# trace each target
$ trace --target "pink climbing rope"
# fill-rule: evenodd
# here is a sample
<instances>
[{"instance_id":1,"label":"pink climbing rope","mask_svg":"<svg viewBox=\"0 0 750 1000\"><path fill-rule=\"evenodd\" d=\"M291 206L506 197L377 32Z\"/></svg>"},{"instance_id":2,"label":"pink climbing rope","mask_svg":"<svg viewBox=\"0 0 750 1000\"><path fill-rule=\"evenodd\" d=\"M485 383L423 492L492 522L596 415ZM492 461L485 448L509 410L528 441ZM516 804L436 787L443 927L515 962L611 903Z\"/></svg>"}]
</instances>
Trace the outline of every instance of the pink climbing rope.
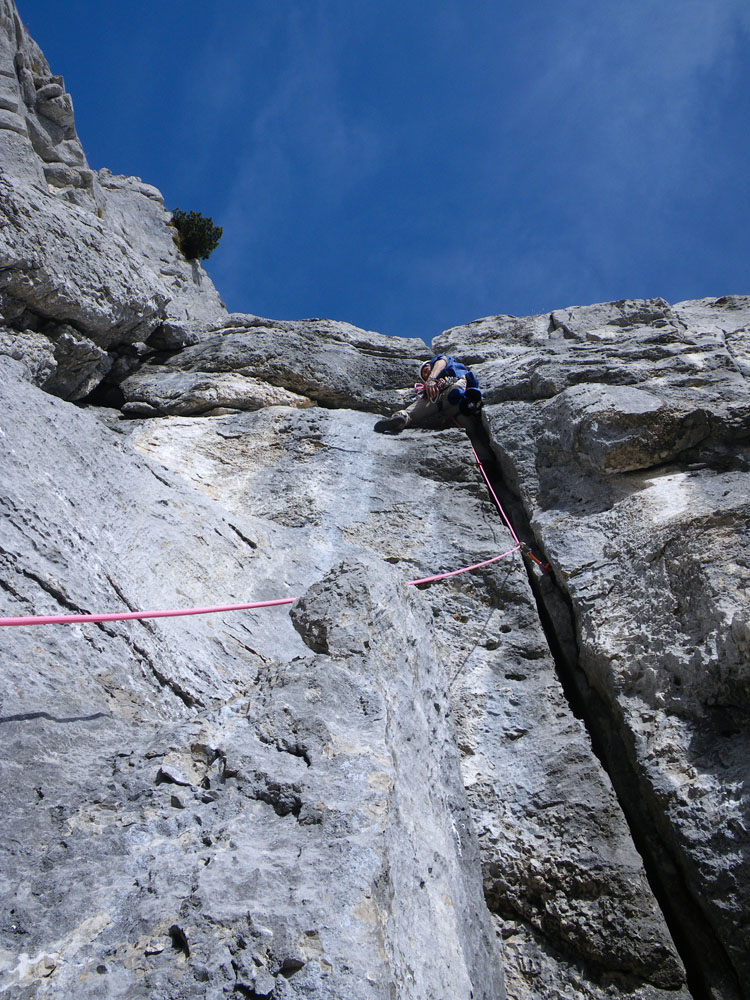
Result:
<instances>
[{"instance_id":1,"label":"pink climbing rope","mask_svg":"<svg viewBox=\"0 0 750 1000\"><path fill-rule=\"evenodd\" d=\"M408 581L408 585L416 585L434 582L474 570L498 561L511 555L520 550L522 545L515 532L494 490L472 441L469 437L469 440L474 456L498 510L516 543L514 547L499 555L487 560L457 570L420 579ZM454 420L457 427L461 429L459 424Z\"/></svg>"},{"instance_id":2,"label":"pink climbing rope","mask_svg":"<svg viewBox=\"0 0 750 1000\"><path fill-rule=\"evenodd\" d=\"M0 618L0 626L97 623L110 621L135 620L150 618L175 617L245 610L290 604L299 598L294 597L267 601L242 604L184 609L141 611L100 614L85 614Z\"/></svg>"},{"instance_id":3,"label":"pink climbing rope","mask_svg":"<svg viewBox=\"0 0 750 1000\"><path fill-rule=\"evenodd\" d=\"M416 585L434 582L445 579L489 565L513 554L521 548L520 541L517 545L502 554L472 565L448 572L415 580L407 581L407 585ZM3 620L0 620L1 625Z\"/></svg>"},{"instance_id":4,"label":"pink climbing rope","mask_svg":"<svg viewBox=\"0 0 750 1000\"><path fill-rule=\"evenodd\" d=\"M76 624L186 616L246 610L292 604L298 597L280 599L242 604L182 609L121 612L104 614L80 614L16 617L0 618L0 627L32 625L47 625ZM492 558L452 571L408 581L408 585L413 586L435 582L475 570L499 561L519 551L522 546L493 488L471 439L469 439L477 463L498 509L516 544L514 547Z\"/></svg>"}]
</instances>

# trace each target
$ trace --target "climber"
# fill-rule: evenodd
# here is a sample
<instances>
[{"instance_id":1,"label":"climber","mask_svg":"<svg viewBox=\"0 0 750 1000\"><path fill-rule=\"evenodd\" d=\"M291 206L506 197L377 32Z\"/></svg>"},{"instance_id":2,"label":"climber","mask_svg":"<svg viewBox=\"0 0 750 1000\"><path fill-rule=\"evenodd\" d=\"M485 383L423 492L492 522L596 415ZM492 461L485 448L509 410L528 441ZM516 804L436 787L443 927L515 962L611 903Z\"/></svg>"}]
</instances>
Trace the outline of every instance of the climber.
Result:
<instances>
[{"instance_id":1,"label":"climber","mask_svg":"<svg viewBox=\"0 0 750 1000\"><path fill-rule=\"evenodd\" d=\"M433 427L442 427L454 422L463 427L469 427L477 416L481 407L482 399L477 376L461 362L448 355L438 355L420 365L419 374L421 381L415 387L419 397L411 405L395 413L391 418L378 421L373 427L377 433L397 434L410 425Z\"/></svg>"}]
</instances>

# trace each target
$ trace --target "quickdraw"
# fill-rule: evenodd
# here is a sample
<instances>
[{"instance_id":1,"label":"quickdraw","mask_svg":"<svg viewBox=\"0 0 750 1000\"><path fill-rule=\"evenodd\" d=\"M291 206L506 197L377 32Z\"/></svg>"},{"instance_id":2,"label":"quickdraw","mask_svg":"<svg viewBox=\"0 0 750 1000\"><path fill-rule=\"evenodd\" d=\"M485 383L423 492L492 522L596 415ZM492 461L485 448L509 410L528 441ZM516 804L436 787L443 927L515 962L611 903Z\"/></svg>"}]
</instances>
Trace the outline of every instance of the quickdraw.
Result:
<instances>
[{"instance_id":1,"label":"quickdraw","mask_svg":"<svg viewBox=\"0 0 750 1000\"><path fill-rule=\"evenodd\" d=\"M520 550L523 556L525 556L537 565L541 571L543 576L551 574L551 566L549 562L542 562L531 550L527 542L521 542Z\"/></svg>"}]
</instances>

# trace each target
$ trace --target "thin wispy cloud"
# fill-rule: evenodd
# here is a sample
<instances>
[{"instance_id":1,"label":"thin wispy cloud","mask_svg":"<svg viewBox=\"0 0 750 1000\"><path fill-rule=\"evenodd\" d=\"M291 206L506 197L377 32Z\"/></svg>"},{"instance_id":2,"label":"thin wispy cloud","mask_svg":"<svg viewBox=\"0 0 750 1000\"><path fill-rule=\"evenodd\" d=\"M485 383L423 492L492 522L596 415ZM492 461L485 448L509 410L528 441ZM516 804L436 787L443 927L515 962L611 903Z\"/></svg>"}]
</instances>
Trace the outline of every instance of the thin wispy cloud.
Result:
<instances>
[{"instance_id":1,"label":"thin wispy cloud","mask_svg":"<svg viewBox=\"0 0 750 1000\"><path fill-rule=\"evenodd\" d=\"M740 42L750 29L750 8L734 0L686 0L678 4L666 4L661 0L634 0L629 5L586 4L579 17L569 17L569 7L550 27L543 46L555 56L546 60L544 70L532 80L515 116L514 128L523 133L529 120L542 118L556 139L581 145L596 167L618 165L614 174L601 170L600 180L619 179L630 169L636 174L642 167L642 157L666 167L670 178L681 169L684 152L701 144L700 131L715 101L725 100L736 68L743 55ZM659 184L660 175L654 174L649 181Z\"/></svg>"},{"instance_id":2,"label":"thin wispy cloud","mask_svg":"<svg viewBox=\"0 0 750 1000\"><path fill-rule=\"evenodd\" d=\"M313 8L290 5L275 23L273 59L261 58L254 68L239 51L234 53L233 62L242 64L242 100L235 102L235 153L221 210L229 235L218 258L221 272L236 281L245 267L252 275L263 261L274 255L280 264L293 256L293 245L306 239L300 231L311 224L321 227L319 245L324 244L324 229L330 228L344 204L370 182L381 164L384 139L368 121L346 111L337 68L337 42L329 26ZM267 73L270 61L273 67L273 78L266 76L257 88L252 87L258 73Z\"/></svg>"}]
</instances>

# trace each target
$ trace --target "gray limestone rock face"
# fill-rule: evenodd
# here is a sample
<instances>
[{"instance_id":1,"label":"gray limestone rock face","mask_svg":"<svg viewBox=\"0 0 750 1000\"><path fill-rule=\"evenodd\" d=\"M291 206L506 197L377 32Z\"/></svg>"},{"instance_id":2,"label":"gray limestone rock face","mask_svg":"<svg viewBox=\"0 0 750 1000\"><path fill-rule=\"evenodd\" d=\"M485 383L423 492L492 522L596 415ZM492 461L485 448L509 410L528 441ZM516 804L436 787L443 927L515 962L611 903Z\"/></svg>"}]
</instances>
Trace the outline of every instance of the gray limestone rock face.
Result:
<instances>
[{"instance_id":1,"label":"gray limestone rock face","mask_svg":"<svg viewBox=\"0 0 750 1000\"><path fill-rule=\"evenodd\" d=\"M430 614L420 628L436 642L451 686L464 778L479 839L485 891L505 944L516 996L538 996L540 989L576 989L581 996L605 997L617 981L630 996L678 995L682 988L681 968L608 783L561 694L519 566L497 567L428 595ZM371 437L371 418L344 410L297 410L280 407L211 421L182 417L129 425L119 437L126 456L132 445L149 455L160 481L180 498L168 504L178 525L194 520L197 497L204 493L240 539L249 539L262 554L256 586L319 579L343 554L362 559L362 543L379 558L403 565L413 577L475 561L504 542L476 480L463 436L453 431L439 436L439 453L418 430L394 440ZM210 833L195 841L197 871L188 863L162 880L156 875L165 863L161 848L151 851L148 886L164 906L144 910L140 899L143 871L135 878L132 908L144 932L130 951L117 942L132 939L132 932L112 920L109 912L93 911L86 895L76 901L76 937L55 937L52 927L42 921L34 946L33 963L15 951L6 972L34 990L47 979L49 995L70 988L79 967L102 969L111 995L123 990L173 990L185 976L192 996L232 983L246 990L287 990L331 976L325 955L314 968L305 942L322 934L311 925L299 936L269 902L236 937L237 909L225 909L226 883L216 841ZM273 747L273 763L236 766L246 749L234 745L233 718L226 725L217 718L235 698L215 688L217 673L176 672L169 665L180 661L175 648L161 638L169 627L159 625L147 649L152 673L178 720L157 746L107 725L128 748L125 756L136 777L127 787L143 809L155 794L161 796L137 822L140 831L160 822L170 833L165 842L192 845L189 818L198 814L203 829L208 813L195 810L195 795L210 811L216 809L213 782L223 785L247 773L252 795L278 818L316 827L317 804L310 813L296 761L309 756L310 709L294 713L292 693L285 694L284 712L258 715L261 745ZM29 519L30 498L42 509L49 499L30 483L40 476L38 467L25 469L29 482L12 501L25 531L4 542L4 552L15 552L5 590L34 602L30 583L65 607L90 607L100 590L94 548L102 529L84 501L90 475L116 498L124 482L142 498L144 494L134 468L76 470L68 451L85 436L71 429L60 442L72 480L62 487L57 475L54 495L73 500L70 511L80 506L86 530L76 529L76 563L87 568L86 599L62 587L60 573L28 561L21 541L26 535L60 545L59 534ZM349 657L368 643L377 650L376 662L388 659L376 641L396 633L381 617L394 598L379 599L371 627L362 624L358 609L341 616L330 614L331 594L342 586L334 573L311 614L302 609L299 625L318 657ZM87 714L75 700L61 715L30 705L19 684L7 723L98 724L101 711L137 720L139 733L149 730L153 699L135 671L131 683L107 683ZM298 682L294 667L294 641L285 629L260 625L249 643L233 627L218 639L228 653L243 647L250 650L252 666L241 697L262 699L268 662L270 690L293 688ZM95 802L96 793L79 778L65 787L54 767L47 780L58 790L63 842L82 822L67 812L74 788ZM50 399L19 388L19 406L27 420L13 425L19 442L34 436L33 425L65 426L68 410L58 410L53 418L36 417L30 400ZM227 812L219 810L231 860L251 857L232 818L245 800L223 799ZM137 604L149 599L148 576L126 581L119 574L111 579L115 593ZM94 843L77 840L73 866L85 865L94 886L100 885ZM161 576L168 565L175 582L186 557L171 538L157 567ZM119 530L108 525L106 538L118 538L113 554L120 565L133 565L126 545L130 534L122 521ZM41 886L20 900L21 927L38 920L34 891L55 911ZM195 664L203 630L190 619L189 630L173 629L168 634L192 644L188 662ZM139 547L148 552L165 550L149 533L165 530L158 517L153 529L139 523ZM466 969L469 965L467 932L454 927L452 944ZM249 883L256 898L267 899L263 866L255 865ZM442 970L420 971L414 982L440 984L429 989L445 990ZM343 689L340 674L318 696L332 705ZM738 667L745 639L740 619L732 625ZM51 564L65 566L64 580L75 579L70 554L61 559L50 551ZM296 866L282 868L290 885L306 884ZM37 742L13 751L19 761L39 754ZM106 627L125 641L126 663L131 656L126 637L132 626ZM400 970L406 961L391 939L386 950ZM96 442L103 431L89 416L86 436ZM71 878L61 855L54 855L62 884ZM215 585L217 540L205 578ZM291 756L291 772L278 767L280 746ZM487 959L489 946L485 930L473 943ZM30 804L22 797L11 817L19 822ZM36 856L28 861L26 881L35 885ZM18 665L29 662L23 644L12 652ZM342 463L356 463L357 477L342 476ZM334 986L330 996L349 995L351 984ZM118 883L124 892L130 876L125 865ZM49 846L53 832L42 830L38 840ZM29 464L11 438L11 453ZM399 912L394 927L414 919ZM93 509L112 514L112 501ZM62 662L79 663L71 648ZM728 672L728 698L737 682ZM55 637L51 648L57 661L61 654ZM144 640L139 637L136 656L143 657ZM69 701L79 684L66 684ZM153 761L153 788L145 774ZM288 856L300 857L297 839ZM312 729L330 723L328 712ZM48 797L42 781L36 798ZM130 510L125 497L114 506ZM166 820L167 800L175 822ZM367 954L367 934L358 942ZM259 545L260 525L268 541ZM111 462L112 444L102 450ZM201 865L213 874L198 877ZM253 850L257 851L257 831L253 828ZM244 954L251 939L251 963ZM122 835L117 824L107 835ZM92 741L100 756L104 745Z\"/></svg>"},{"instance_id":2,"label":"gray limestone rock face","mask_svg":"<svg viewBox=\"0 0 750 1000\"><path fill-rule=\"evenodd\" d=\"M583 995L603 1000L616 980L629 997L685 996L683 972L607 776L594 755L583 725L575 718L561 690L522 565L517 558L420 591L430 610L429 633L437 644L448 675L463 777L479 842L485 893L499 934L506 940L506 971L516 982L514 997L536 997L543 981L553 993L580 989ZM352 545L365 545L377 558L401 567L410 580L472 564L510 547L507 532L484 490L466 437L456 429L436 435L413 429L392 440L372 433L372 417L345 410L284 411L280 408L205 421L178 417L127 425L136 449L176 471L198 490L234 509L286 526L297 539L288 545L305 555L315 575L326 574L339 553L351 559ZM323 655L334 641L335 619L306 620L306 641ZM357 622L347 615L347 636Z\"/></svg>"},{"instance_id":3,"label":"gray limestone rock face","mask_svg":"<svg viewBox=\"0 0 750 1000\"><path fill-rule=\"evenodd\" d=\"M112 357L88 338L83 336L73 327L67 324L47 327L46 336L52 341L57 367L55 373L43 383L42 387L49 392L72 401L83 399L96 387L112 368L113 362Z\"/></svg>"},{"instance_id":4,"label":"gray limestone rock face","mask_svg":"<svg viewBox=\"0 0 750 1000\"><path fill-rule=\"evenodd\" d=\"M5 327L0 327L0 355L11 358L22 363L27 378L34 384L44 386L57 370L57 362L54 355L54 347L50 340L41 334L30 331L18 331Z\"/></svg>"},{"instance_id":5,"label":"gray limestone rock face","mask_svg":"<svg viewBox=\"0 0 750 1000\"><path fill-rule=\"evenodd\" d=\"M617 978L640 998L659 990L686 996L683 969L649 888L641 858L633 844L610 781L593 755L590 738L581 720L574 717L565 698L522 574L509 573L504 580L497 608L488 611L500 624L502 643L483 637L454 680L453 688L465 780L480 839L487 899L505 943L507 968L518 982L508 992L515 997L542 995L539 968L507 960L507 955L532 954L558 971L547 978L550 990L580 989L590 997L606 996L606 983Z\"/></svg>"},{"instance_id":6,"label":"gray limestone rock face","mask_svg":"<svg viewBox=\"0 0 750 1000\"><path fill-rule=\"evenodd\" d=\"M747 558L748 383L742 355L750 319L750 298L732 296L667 307L666 303L621 304L555 313L544 343L538 317L516 323L527 331L521 357L504 367L502 401L486 408L487 425L506 477L530 515L531 526L571 613L577 646L567 662L598 742L633 824L640 832L686 939L696 941L696 983L720 996L742 997L750 949L745 918L750 906L747 778L748 660L744 623L749 619ZM506 349L502 341L507 318L499 318L493 349L500 356L517 349L518 332ZM441 349L461 349L471 328L443 334ZM476 367L491 379L499 363L490 360Z\"/></svg>"},{"instance_id":7,"label":"gray limestone rock face","mask_svg":"<svg viewBox=\"0 0 750 1000\"><path fill-rule=\"evenodd\" d=\"M165 371L146 366L119 384L126 400L122 407L123 412L129 416L182 415L203 414L227 409L254 410L267 406L294 406L302 408L313 405L312 400L255 378L237 373L215 374L196 372Z\"/></svg>"},{"instance_id":8,"label":"gray limestone rock face","mask_svg":"<svg viewBox=\"0 0 750 1000\"><path fill-rule=\"evenodd\" d=\"M624 302L554 312L550 315L520 318L499 316L447 331L435 340L435 349L471 357L471 344L475 334L481 346L475 367L487 387L484 398L490 403L552 399L573 386L588 385L637 388L651 393L678 412L690 414L698 421L704 409L709 411L712 425L706 430L722 436L745 427L749 416L744 391L749 312L747 297L734 296L671 307L661 298L642 303ZM644 325L647 317L659 317Z\"/></svg>"},{"instance_id":9,"label":"gray limestone rock face","mask_svg":"<svg viewBox=\"0 0 750 1000\"><path fill-rule=\"evenodd\" d=\"M127 405L136 402L154 386L173 384L179 378L183 383L195 378L219 386L229 373L263 381L273 386L305 396L329 407L352 407L377 412L399 409L417 377L419 362L430 354L422 340L394 338L356 328L346 323L318 319L282 322L235 314L223 328L175 355L163 367L148 366L133 374L121 387ZM164 412L189 413L187 409L172 408ZM152 405L160 406L159 401L151 399Z\"/></svg>"},{"instance_id":10,"label":"gray limestone rock face","mask_svg":"<svg viewBox=\"0 0 750 1000\"><path fill-rule=\"evenodd\" d=\"M573 386L564 390L539 408L545 429L538 441L539 451L547 456L547 465L562 461L574 462L605 474L627 472L663 463L698 444L711 434L707 410L686 401L682 406L669 403L654 392L630 386L613 386L594 383Z\"/></svg>"},{"instance_id":11,"label":"gray limestone rock face","mask_svg":"<svg viewBox=\"0 0 750 1000\"><path fill-rule=\"evenodd\" d=\"M84 998L453 998L686 1000L688 995L741 1000L748 977L748 736L750 636L748 589L750 298L736 295L678 303L624 300L527 317L491 316L443 333L432 347L472 363L485 389L486 467L519 532L552 567L548 574L518 555L418 588L407 582L480 562L513 546L459 430L372 435L373 416L402 408L429 347L323 319L284 321L227 312L201 266L181 258L161 193L142 180L90 169L76 135L71 97L24 28L12 0L0 0L0 591L3 615L180 608L294 598L295 605L176 618L1 629L0 724L3 734L0 990L21 1000ZM84 405L104 379L122 412Z\"/></svg>"},{"instance_id":12,"label":"gray limestone rock face","mask_svg":"<svg viewBox=\"0 0 750 1000\"><path fill-rule=\"evenodd\" d=\"M137 177L115 175L104 168L96 174L103 193L102 219L115 234L128 241L134 251L156 275L167 300L161 324L152 335L150 341L157 350L173 350L195 342L202 333L226 322L227 312L219 295L200 262L185 260L175 243L176 231L171 224L172 213L166 209L161 192Z\"/></svg>"},{"instance_id":13,"label":"gray limestone rock face","mask_svg":"<svg viewBox=\"0 0 750 1000\"><path fill-rule=\"evenodd\" d=\"M726 342L741 343L748 316L736 296L730 307L719 299L710 324L707 319L708 304L702 304L702 322L688 327L689 305L671 313L668 303L625 303L579 311L568 310L545 327L537 318L514 322L510 347L524 343L525 369L515 384L510 380L509 398L519 401L490 409L490 430L509 477L535 514L534 529L545 522L537 507L557 511L561 503L581 505L580 514L589 516L616 504L628 487L619 477L691 454L702 460L733 461L726 448L736 448L745 431L747 406L743 374ZM604 937L600 948L594 944L596 936L575 912L570 885L559 890L565 907L561 915L546 901L536 909L520 901L529 894L525 888L513 905L526 922L558 944L566 937L568 949L575 940L577 927L586 927L576 944L595 965L606 952L617 966L617 949ZM735 704L742 712L743 658L743 613L741 605L723 625L729 639L716 647L718 628L708 630L703 663L715 662L714 647L723 651L716 662L724 706ZM639 595L635 603L628 602L626 614L599 599L594 608L611 629L618 620L623 636L628 635L626 621L655 621L642 645L648 656L659 646L660 615L650 612L644 594L663 594L663 582L640 571L647 583L637 586L633 578L615 594ZM651 959L646 959L650 934L645 925L634 933L635 945L621 967L650 963L654 984L671 988L681 974L673 960L665 961L664 939L655 935ZM625 540L633 519L619 504L616 518L601 531L609 550L630 561L633 557ZM734 915L726 923L725 939L735 955L745 947L735 929L744 904L734 892ZM440 342L435 348L471 355L470 345L456 339ZM561 881L547 873L541 880L543 901ZM730 492L726 481L715 482L708 506ZM476 366L486 380L494 378L498 361ZM624 702L609 694L611 714L618 718ZM706 889L693 877L692 898L701 900ZM679 480L668 477L661 501L666 501ZM559 551L565 553L564 531L554 532ZM728 787L717 787L716 803L728 798ZM711 858L724 850L715 833ZM616 939L627 953L627 937L620 928ZM730 530L742 531L743 509ZM707 589L699 585L695 602L699 607ZM712 699L705 677L701 677L704 698ZM653 806L654 820L664 825L664 816ZM549 554L548 529L539 533ZM535 386L526 376L543 372ZM501 354L505 347L501 336L495 348ZM625 862L621 851L615 851L620 866ZM747 586L739 570L737 586ZM493 870L505 873L507 861ZM604 879L611 887L619 876ZM626 876L622 885L638 884ZM712 840L704 824L703 839ZM685 690L688 675L679 680ZM605 544L597 539L596 552ZM576 595L569 586L565 596ZM673 600L671 589L664 600Z\"/></svg>"},{"instance_id":14,"label":"gray limestone rock face","mask_svg":"<svg viewBox=\"0 0 750 1000\"><path fill-rule=\"evenodd\" d=\"M80 189L89 189L83 201L92 207L96 205L91 193L92 176L76 133L71 97L65 92L62 78L53 75L45 58L22 24L14 0L0 0L0 160L4 172L40 186L51 186L67 195L74 202L81 198Z\"/></svg>"},{"instance_id":15,"label":"gray limestone rock face","mask_svg":"<svg viewBox=\"0 0 750 1000\"><path fill-rule=\"evenodd\" d=\"M307 592L292 608L292 621L309 647L319 655L308 665L317 678L325 675L327 662L339 667L323 717L328 727L337 716L343 723L341 738L346 742L356 732L356 759L362 767L347 768L347 818L360 810L351 801L351 786L359 787L365 810L364 824L386 843L390 862L376 875L377 892L369 893L355 912L364 928L354 932L372 940L372 966L385 959L386 971L382 996L395 988L402 997L480 997L492 1000L505 997L499 955L484 902L478 859L450 716L448 681L441 658L437 657L429 638L430 611L423 601L406 587L403 575L369 556L357 566L337 568ZM427 962L415 963L415 955L431 956ZM352 995L366 995L360 986ZM386 802L378 802L386 788Z\"/></svg>"},{"instance_id":16,"label":"gray limestone rock face","mask_svg":"<svg viewBox=\"0 0 750 1000\"><path fill-rule=\"evenodd\" d=\"M28 329L46 335L63 322L72 329L71 372L59 371L50 388L69 399L81 398L111 372L115 358L104 361L98 351L115 352L121 346L154 338L153 350L175 349L198 340L201 334L223 323L227 311L201 264L186 261L175 244L175 231L160 192L137 178L115 176L109 170L91 171L76 134L72 102L61 77L53 75L41 51L26 32L12 0L0 1L0 320L20 333Z\"/></svg>"},{"instance_id":17,"label":"gray limestone rock face","mask_svg":"<svg viewBox=\"0 0 750 1000\"><path fill-rule=\"evenodd\" d=\"M160 322L168 297L153 273L125 240L113 234L95 214L71 206L31 186L19 185L0 175L0 308L5 321L10 324L28 312L43 321L66 322L103 349L123 343L145 340Z\"/></svg>"},{"instance_id":18,"label":"gray limestone rock face","mask_svg":"<svg viewBox=\"0 0 750 1000\"><path fill-rule=\"evenodd\" d=\"M4 407L0 441L4 483L1 576L5 612L207 604L219 594L230 603L291 588L300 598L292 624L285 608L234 616L64 627L47 633L21 628L3 632L2 716L8 760L3 839L11 859L2 879L7 921L0 930L0 971L16 996L203 996L264 990L276 996L390 997L395 982L404 997L503 997L502 972L482 893L480 869L453 734L444 666L427 634L430 606L404 586L404 577L351 541L352 562L321 574L289 528L282 539L272 521L219 503L164 466L137 456L126 438L89 413L43 393L20 378L20 363L4 359ZM221 420L228 449L236 448L237 418L180 420L175 426L213 436Z\"/></svg>"}]
</instances>

